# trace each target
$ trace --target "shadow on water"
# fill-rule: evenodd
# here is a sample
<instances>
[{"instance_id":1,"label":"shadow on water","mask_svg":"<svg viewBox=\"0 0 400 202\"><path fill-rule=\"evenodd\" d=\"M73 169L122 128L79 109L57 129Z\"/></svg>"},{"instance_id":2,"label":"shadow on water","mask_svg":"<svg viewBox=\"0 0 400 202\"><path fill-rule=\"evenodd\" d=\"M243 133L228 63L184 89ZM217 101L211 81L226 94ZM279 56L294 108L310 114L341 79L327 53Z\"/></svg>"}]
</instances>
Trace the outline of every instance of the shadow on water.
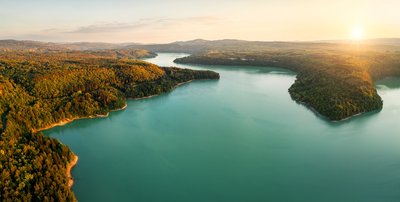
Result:
<instances>
[{"instance_id":1,"label":"shadow on water","mask_svg":"<svg viewBox=\"0 0 400 202\"><path fill-rule=\"evenodd\" d=\"M190 68L196 67L202 69L215 71L236 72L242 72L250 74L276 74L281 75L296 76L297 74L298 73L282 68L276 67L272 67L252 66L234 66L214 65L198 65L190 64L190 66L189 66L178 64L180 68L181 67L187 68L192 67Z\"/></svg>"},{"instance_id":2,"label":"shadow on water","mask_svg":"<svg viewBox=\"0 0 400 202\"><path fill-rule=\"evenodd\" d=\"M384 109L379 109L381 110L377 110L366 113L352 117L349 118L345 120L333 122L322 116L317 113L314 114L324 120L326 121L324 122L330 126L337 127L341 127L349 125L355 125L364 126L366 125L378 117L379 115L383 110ZM386 78L375 82L376 87L378 91L379 94L381 90L382 91L391 90L395 90L400 88L400 78L395 78L391 77L393 78ZM385 100L383 100L384 102L384 106L385 104Z\"/></svg>"},{"instance_id":3,"label":"shadow on water","mask_svg":"<svg viewBox=\"0 0 400 202\"><path fill-rule=\"evenodd\" d=\"M387 201L398 201L399 156L397 115L385 108L381 113L375 112L368 113L339 122L332 122L317 115L313 117L304 106L295 106L286 90L294 80L294 74L284 69L260 67L190 66L176 65L183 68L215 70L221 74L221 81L199 80L179 86L176 90L147 99L135 100L128 100L128 109L112 112L108 118L79 120L62 127L53 128L45 133L57 138L66 135L63 139L82 158L73 172L76 183L73 189L79 201L127 201L131 200L146 201L210 201L215 198L221 201L305 201L313 197L317 201L371 201L384 201L381 196L386 196ZM170 56L160 54L162 64L166 66L174 66ZM391 90L384 98L396 102ZM270 91L270 97L261 95L265 91ZM280 84L280 75L286 77ZM276 74L268 77L264 74Z\"/></svg>"},{"instance_id":4,"label":"shadow on water","mask_svg":"<svg viewBox=\"0 0 400 202\"><path fill-rule=\"evenodd\" d=\"M380 80L376 82L375 83L378 89L382 90L391 89L396 89L400 88L400 78L392 77L391 78L387 78Z\"/></svg>"},{"instance_id":5,"label":"shadow on water","mask_svg":"<svg viewBox=\"0 0 400 202\"><path fill-rule=\"evenodd\" d=\"M342 127L348 125L358 125L363 126L361 125L366 125L371 121L377 117L377 115L383 110L377 110L373 111L365 113L348 118L344 120L338 121L331 121L326 118L325 117L326 122L329 126L338 127Z\"/></svg>"},{"instance_id":6,"label":"shadow on water","mask_svg":"<svg viewBox=\"0 0 400 202\"><path fill-rule=\"evenodd\" d=\"M363 125L367 124L379 114L382 110L377 110L357 115L338 121L333 121L331 120L327 117L319 113L314 109L302 103L300 103L292 99L292 101L303 107L304 107L309 111L317 118L318 118L321 123L331 127L335 127L339 128L348 125L353 125L356 123L359 125Z\"/></svg>"},{"instance_id":7,"label":"shadow on water","mask_svg":"<svg viewBox=\"0 0 400 202\"><path fill-rule=\"evenodd\" d=\"M283 68L271 67L244 66L235 66L213 65L196 65L190 64L191 67L196 67L204 69L218 71L222 71L243 72L251 74L276 74L284 76L288 76L292 77L297 75L296 72L291 71ZM349 125L357 125L361 127L367 124L372 120L377 117L377 115L383 110L377 110L365 113L348 118L344 120L338 121L333 121L322 115L308 106L301 103L297 103L294 99L292 101L306 108L314 114L323 124L338 128L343 127ZM378 87L378 85L382 85L386 86L391 89L400 88L400 78L386 78L388 79L381 80L376 83Z\"/></svg>"},{"instance_id":8,"label":"shadow on water","mask_svg":"<svg viewBox=\"0 0 400 202\"><path fill-rule=\"evenodd\" d=\"M185 57L191 54L177 53L169 53L165 55L161 53L155 58L144 59L145 61L167 67L174 67L194 69L207 70L215 71L236 72L243 72L251 74L258 74L262 73L267 74L276 74L283 75L296 76L296 72L291 71L283 68L274 67L258 66L254 66L236 65L238 66L230 65L209 65L187 64L181 64L170 61L171 57L176 58L180 58Z\"/></svg>"},{"instance_id":9,"label":"shadow on water","mask_svg":"<svg viewBox=\"0 0 400 202\"><path fill-rule=\"evenodd\" d=\"M93 125L99 124L103 124L109 121L111 121L118 116L123 114L126 109L130 108L129 110L144 110L139 108L135 108L135 103L146 102L150 99L156 102L165 102L174 92L174 90L147 98L133 99L127 98L127 108L125 109L121 110L111 111L107 117L86 118L82 119L78 119L64 125L54 127L44 131L43 130L44 134L62 134L64 130L73 129L81 130L82 129L89 128ZM182 89L189 88L191 84L212 83L216 83L220 82L217 80L194 80L194 81L187 83L181 85L176 87Z\"/></svg>"},{"instance_id":10,"label":"shadow on water","mask_svg":"<svg viewBox=\"0 0 400 202\"><path fill-rule=\"evenodd\" d=\"M83 129L91 127L93 125L100 124L106 120L110 118L111 117L99 117L95 118L92 118L78 119L71 122L65 125L53 127L53 128L43 131L45 135L46 134L60 134L64 131L70 129ZM117 112L111 112L113 114Z\"/></svg>"}]
</instances>

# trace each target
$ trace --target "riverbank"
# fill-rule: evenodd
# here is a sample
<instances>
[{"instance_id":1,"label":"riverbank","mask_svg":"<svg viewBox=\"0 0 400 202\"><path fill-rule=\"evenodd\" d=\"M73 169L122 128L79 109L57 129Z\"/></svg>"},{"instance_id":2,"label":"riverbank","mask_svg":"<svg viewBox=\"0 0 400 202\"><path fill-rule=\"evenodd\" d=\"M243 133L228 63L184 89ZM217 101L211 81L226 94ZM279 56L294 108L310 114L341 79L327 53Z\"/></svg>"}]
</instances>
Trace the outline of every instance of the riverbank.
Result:
<instances>
[{"instance_id":1,"label":"riverbank","mask_svg":"<svg viewBox=\"0 0 400 202\"><path fill-rule=\"evenodd\" d=\"M62 126L72 122L76 120L84 119L97 118L104 118L109 116L110 112L118 111L126 109L128 105L125 103L126 104L122 107L117 109L111 110L110 111L103 115L101 114L83 117L78 117L66 119L61 121L39 129L31 129L34 133L49 129L58 126ZM73 167L77 164L78 160L78 156L74 154L74 157L72 161L67 164L66 171L66 176L68 179L68 185L70 188L72 187L74 182L71 171ZM190 80L188 81L179 83L174 86L171 90L173 90L180 86L193 81L194 80ZM156 94L148 96L135 99L133 100L145 99L154 97L159 95L162 94L161 92L160 94Z\"/></svg>"},{"instance_id":2,"label":"riverbank","mask_svg":"<svg viewBox=\"0 0 400 202\"><path fill-rule=\"evenodd\" d=\"M134 98L131 100L140 100L150 98L161 95L162 93L158 93L160 94L156 94L148 96L138 98ZM190 80L188 81L179 83L174 86L171 90L171 91L182 85L184 85L184 84L192 82L194 80ZM197 79L200 80L202 79ZM166 92L162 92L164 93Z\"/></svg>"},{"instance_id":3,"label":"riverbank","mask_svg":"<svg viewBox=\"0 0 400 202\"><path fill-rule=\"evenodd\" d=\"M301 101L297 101L293 99L296 103L301 105L305 107L315 114L318 117L327 121L334 123L339 123L344 122L353 118L367 114L372 112L365 112L358 113L342 119L336 120L332 120L328 117L318 112L315 108L310 105L306 103ZM373 112L375 111L371 111Z\"/></svg>"},{"instance_id":4,"label":"riverbank","mask_svg":"<svg viewBox=\"0 0 400 202\"><path fill-rule=\"evenodd\" d=\"M141 101L128 101L129 109L110 114L110 121L86 120L44 132L50 137L58 139L71 148L79 157L78 165L71 170L74 181L72 189L79 201L97 201L101 200L128 201L189 201L194 198L199 201L208 201L217 198L222 202L257 199L267 201L273 198L291 201L301 200L313 197L318 201L333 200L364 201L370 198L379 200L384 196L393 196L394 199L387 197L388 201L396 201L397 192L396 183L383 183L376 189L377 182L393 182L393 175L400 172L393 164L398 158L400 149L395 141L400 130L398 122L400 91L396 90L382 92L387 107L379 114L366 114L342 123L334 123L316 116L313 112L291 100L287 90L293 83L295 76L271 74L261 68L238 68L233 69L219 69L223 80L210 82L198 81L181 86L177 91ZM293 190L293 195L283 195L280 190ZM183 170L178 180L172 173ZM199 173L199 166L208 164L213 161L213 166L204 166ZM159 62L168 65L166 59ZM153 194L150 190L156 190L157 194ZM294 177L287 173L296 173ZM277 181L283 186L277 187ZM386 158L370 158L383 156ZM185 190L184 196L180 190Z\"/></svg>"},{"instance_id":5,"label":"riverbank","mask_svg":"<svg viewBox=\"0 0 400 202\"><path fill-rule=\"evenodd\" d=\"M110 112L113 112L123 110L127 108L127 102L123 107L116 109L110 110L110 111L103 115L102 114L94 115L83 117L78 117L66 119L39 129L32 129L32 132L35 133L45 130L50 129L57 126L63 126L76 120L84 119L99 118L104 118L109 116ZM74 182L71 171L73 167L77 164L78 160L79 159L77 155L74 155L74 157L72 161L67 164L66 171L66 175L68 179L68 187L70 187L71 188ZM189 81L178 83L177 86L176 84L172 90L180 86L193 81L194 80L189 80ZM149 96L148 96L135 99L133 100L145 99L154 97L159 95L161 94L157 94Z\"/></svg>"},{"instance_id":6,"label":"riverbank","mask_svg":"<svg viewBox=\"0 0 400 202\"><path fill-rule=\"evenodd\" d=\"M71 188L74 182L73 178L72 177L71 171L73 167L77 164L78 160L78 156L76 155L74 155L74 157L72 161L67 164L66 173L66 175L68 179L68 187Z\"/></svg>"},{"instance_id":7,"label":"riverbank","mask_svg":"<svg viewBox=\"0 0 400 202\"><path fill-rule=\"evenodd\" d=\"M84 117L79 117L67 119L65 119L56 123L49 125L39 129L32 129L32 132L35 133L45 130L50 129L57 126L63 126L76 120L84 119L95 118L101 118L108 117L109 113L108 113L104 115L96 115Z\"/></svg>"},{"instance_id":8,"label":"riverbank","mask_svg":"<svg viewBox=\"0 0 400 202\"><path fill-rule=\"evenodd\" d=\"M103 118L108 117L110 112L118 111L123 110L127 107L127 104L126 104L122 107L117 109L111 110L105 114L104 115L98 114L99 115L94 115L83 117L78 117L66 119L63 120L45 127L38 129L32 129L32 132L35 133L45 130L50 129L57 126L62 126L72 122L76 120L84 119L99 118Z\"/></svg>"}]
</instances>

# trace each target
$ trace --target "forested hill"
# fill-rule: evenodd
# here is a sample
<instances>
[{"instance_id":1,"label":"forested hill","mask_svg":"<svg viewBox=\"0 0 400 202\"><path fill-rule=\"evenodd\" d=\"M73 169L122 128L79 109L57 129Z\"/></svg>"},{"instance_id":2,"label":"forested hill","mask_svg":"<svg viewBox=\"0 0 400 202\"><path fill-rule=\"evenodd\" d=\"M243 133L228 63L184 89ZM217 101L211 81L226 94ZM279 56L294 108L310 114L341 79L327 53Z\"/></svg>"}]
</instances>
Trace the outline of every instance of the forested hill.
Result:
<instances>
[{"instance_id":1,"label":"forested hill","mask_svg":"<svg viewBox=\"0 0 400 202\"><path fill-rule=\"evenodd\" d=\"M41 51L45 50L47 51L52 50L52 51L56 50L60 50L64 51L69 50L81 50L79 51L88 50L102 50L119 49L123 48L128 45L133 45L134 43L121 44L105 43L82 42L72 43L64 43L44 42L25 40L15 40L10 39L6 40L0 40L0 50L17 51Z\"/></svg>"},{"instance_id":2,"label":"forested hill","mask_svg":"<svg viewBox=\"0 0 400 202\"><path fill-rule=\"evenodd\" d=\"M306 41L302 42L270 41L250 41L230 39L216 40L211 40L195 39L197 40L183 41L161 44L120 43L100 43L88 42L62 43L31 41L7 40L0 40L0 50L19 51L52 51L56 50L63 51L83 51L106 50L140 49L156 52L188 53L195 54L210 51L260 51L283 50L317 50L321 51L332 50L339 50L346 51L353 50L355 42L347 41ZM400 38L383 38L381 39L372 39L362 41L362 51L400 51Z\"/></svg>"},{"instance_id":3,"label":"forested hill","mask_svg":"<svg viewBox=\"0 0 400 202\"><path fill-rule=\"evenodd\" d=\"M194 54L202 53L210 51L226 51L224 52L238 51L242 52L255 51L259 52L266 51L279 51L284 50L288 51L299 50L304 50L325 51L329 50L334 51L352 51L357 42L347 41L313 41L297 42L275 41L249 41L229 39L219 40L209 40L195 39L197 40L185 41L181 41L164 44L133 44L126 46L127 48L142 49L157 52L170 52L174 53L178 52ZM362 51L385 51L389 50L394 51L400 51L400 39L373 39L362 41Z\"/></svg>"},{"instance_id":4,"label":"forested hill","mask_svg":"<svg viewBox=\"0 0 400 202\"><path fill-rule=\"evenodd\" d=\"M126 98L138 98L163 93L171 90L180 83L196 79L219 79L219 74L209 71L197 71L185 69L159 67L153 64L133 59L149 52L145 51L138 56L134 56L138 51L131 52L95 51L87 52L83 51L53 51L49 52L35 51L8 51L0 52L0 180L0 201L74 201L75 197L68 184L66 173L66 165L73 159L73 154L68 147L51 138L44 136L39 130L50 127L56 123L71 120L82 117L91 117L99 115L105 115L111 110L120 109L126 105Z\"/></svg>"},{"instance_id":5,"label":"forested hill","mask_svg":"<svg viewBox=\"0 0 400 202\"><path fill-rule=\"evenodd\" d=\"M362 50L362 47L356 47L351 51L333 50L312 50L308 49L300 50L289 50L283 49L279 50L259 51L211 51L204 53L195 54L184 58L176 59L175 62L180 63L186 63L212 65L247 65L280 67L292 70L298 73L295 83L290 87L289 92L293 99L314 109L320 114L332 120L341 120L362 113L378 110L382 109L383 103L374 86L374 81L386 77L391 77L400 76L400 52L396 51L376 51Z\"/></svg>"}]
</instances>

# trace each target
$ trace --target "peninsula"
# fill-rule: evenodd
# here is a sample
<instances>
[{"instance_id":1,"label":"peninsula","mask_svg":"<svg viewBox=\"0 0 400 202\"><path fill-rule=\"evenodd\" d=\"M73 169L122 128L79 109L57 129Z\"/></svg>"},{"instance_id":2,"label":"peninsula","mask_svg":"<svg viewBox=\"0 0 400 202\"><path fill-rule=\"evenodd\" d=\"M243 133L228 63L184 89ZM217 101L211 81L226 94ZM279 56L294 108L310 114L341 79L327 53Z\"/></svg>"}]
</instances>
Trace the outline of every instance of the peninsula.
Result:
<instances>
[{"instance_id":1,"label":"peninsula","mask_svg":"<svg viewBox=\"0 0 400 202\"><path fill-rule=\"evenodd\" d=\"M77 162L77 158L67 146L62 144L56 140L45 136L40 131L81 118L90 118L106 116L110 111L126 108L126 98L141 98L159 94L170 91L182 83L198 79L219 79L219 74L211 71L198 71L186 69L162 67L136 59L156 56L152 51L128 49L120 50L77 50L54 48L41 49L39 45L29 50L20 48L19 44L0 51L0 164L0 199L17 199L23 201L76 201L71 188L73 182L70 172L72 168ZM26 46L27 43L20 43Z\"/></svg>"},{"instance_id":2,"label":"peninsula","mask_svg":"<svg viewBox=\"0 0 400 202\"><path fill-rule=\"evenodd\" d=\"M233 65L252 66L278 67L291 70L297 73L297 78L294 84L288 89L293 100L306 106L329 120L336 121L347 119L353 116L368 112L379 111L383 106L383 102L374 85L374 81L388 77L400 77L400 52L399 40L393 39L376 39L358 43L346 41L316 42L266 42L231 40L219 40L215 41L197 40L167 44L134 46L130 47L139 47L154 51L174 52L181 51L192 54L190 56L176 59L175 63L191 64L235 66Z\"/></svg>"}]
</instances>

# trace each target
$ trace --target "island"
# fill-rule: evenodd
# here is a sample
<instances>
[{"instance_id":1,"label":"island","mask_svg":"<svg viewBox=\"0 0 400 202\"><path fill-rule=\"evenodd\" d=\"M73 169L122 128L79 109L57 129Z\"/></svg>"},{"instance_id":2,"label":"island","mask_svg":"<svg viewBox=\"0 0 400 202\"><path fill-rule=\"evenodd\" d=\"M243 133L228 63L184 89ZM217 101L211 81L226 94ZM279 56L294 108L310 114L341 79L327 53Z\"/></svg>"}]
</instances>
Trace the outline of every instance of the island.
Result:
<instances>
[{"instance_id":1,"label":"island","mask_svg":"<svg viewBox=\"0 0 400 202\"><path fill-rule=\"evenodd\" d=\"M26 48L32 43L14 42L14 46L0 50L0 174L0 200L25 201L77 201L71 189L72 181L70 171L78 159L68 146L62 144L57 140L46 136L40 131L81 118L107 117L108 112L125 108L127 98L144 98L170 91L183 83L199 79L219 79L219 74L211 71L199 71L169 67L162 67L136 59L156 56L152 51L129 49L117 50L113 49L103 50L77 50L53 45L50 49L47 44L35 45L33 49Z\"/></svg>"}]
</instances>

